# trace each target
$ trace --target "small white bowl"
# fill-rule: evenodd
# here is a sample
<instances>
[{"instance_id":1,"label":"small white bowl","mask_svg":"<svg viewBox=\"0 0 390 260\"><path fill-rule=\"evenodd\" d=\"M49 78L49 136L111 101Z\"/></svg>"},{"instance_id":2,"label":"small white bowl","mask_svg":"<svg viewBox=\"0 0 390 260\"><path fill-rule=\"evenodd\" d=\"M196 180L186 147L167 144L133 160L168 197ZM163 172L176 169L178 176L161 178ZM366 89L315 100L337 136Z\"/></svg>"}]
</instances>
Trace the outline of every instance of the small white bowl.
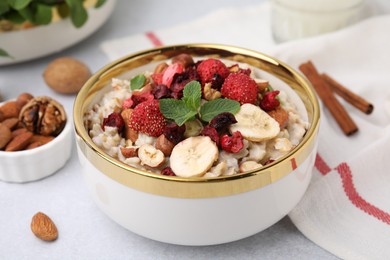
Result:
<instances>
[{"instance_id":1,"label":"small white bowl","mask_svg":"<svg viewBox=\"0 0 390 260\"><path fill-rule=\"evenodd\" d=\"M70 157L72 148L72 124L71 119L68 118L67 122L63 130L58 136L48 143L39 147L29 150L10 152L0 151L0 159L1 163L0 172L0 181L20 183L34 181L44 178L51 175L64 166L67 161Z\"/></svg>"},{"instance_id":2,"label":"small white bowl","mask_svg":"<svg viewBox=\"0 0 390 260\"><path fill-rule=\"evenodd\" d=\"M23 30L0 33L0 48L4 49L13 58L5 57L0 57L0 66L17 63L45 56L60 51L77 43L86 38L103 25L106 20L110 17L115 5L116 0L108 0L104 5L99 8L89 8L88 11L89 16L87 22L80 28L75 28L68 17L44 26L39 26L32 28Z\"/></svg>"}]
</instances>

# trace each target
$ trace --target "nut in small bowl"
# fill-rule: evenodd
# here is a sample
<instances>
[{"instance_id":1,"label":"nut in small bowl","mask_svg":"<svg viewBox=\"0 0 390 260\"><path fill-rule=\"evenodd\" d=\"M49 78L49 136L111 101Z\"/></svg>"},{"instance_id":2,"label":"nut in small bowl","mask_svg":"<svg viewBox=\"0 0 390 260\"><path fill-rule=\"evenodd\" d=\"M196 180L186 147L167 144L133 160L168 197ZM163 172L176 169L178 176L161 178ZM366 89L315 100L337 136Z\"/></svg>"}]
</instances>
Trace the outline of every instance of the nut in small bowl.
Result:
<instances>
[{"instance_id":1,"label":"nut in small bowl","mask_svg":"<svg viewBox=\"0 0 390 260\"><path fill-rule=\"evenodd\" d=\"M75 101L74 118L79 157L87 185L98 207L116 222L133 232L158 241L182 245L213 245L238 240L264 230L289 213L302 197L310 181L317 148L317 133L319 128L319 105L311 85L298 73L287 65L269 56L253 51L231 46L215 45L215 44L191 44L191 45L166 46L133 54L108 65L92 76L80 91ZM260 74L279 88L283 89L299 108L299 113L309 123L301 137L301 140L292 148L289 143L274 140L272 145L281 147L280 152L285 149L289 151L276 159L259 163L264 135L252 140L244 128L253 115L267 118L264 127L269 126L268 122L272 122L272 129L285 126L284 116L279 116L279 121L269 119L263 112L254 113L247 121L247 112L261 109L254 104L240 106L240 112L235 113L238 122L235 126L240 126L240 131L248 139L241 146L253 145L253 153L247 161L241 162L241 170L229 175L230 162L215 160L227 154L216 147L219 144L211 136L199 136L200 128L206 129L205 118L200 118L203 122L189 121L186 131L175 128L175 132L183 132L185 140L172 140L174 148L168 147L166 140L158 139L160 132L157 132L161 116L151 117L149 113L149 123L152 118L157 124L144 124L135 143L138 146L138 158L134 149L122 149L130 156L121 160L117 155L120 147L112 147L109 143L107 148L114 148L110 151L105 150L106 139L99 143L99 139L91 137L91 132L101 133L101 120L92 128L85 116L98 106L100 101L107 98L106 94L113 88L118 89L117 80L111 85L112 79L128 80L144 72L144 75L153 70L155 74L165 70L162 79L169 86L173 77L164 77L194 62L185 62L186 65L175 65L178 55L186 54L198 61L213 58L249 66L253 72ZM115 125L119 129L124 123L120 120L121 104L129 105L110 97L111 110L96 114L110 122L107 126ZM258 89L263 89L263 82L251 82L253 103L257 102ZM137 112L139 106L150 112L156 107L154 99L136 106L131 115ZM154 147L150 144L150 138L145 136L141 131L155 132L156 142ZM226 143L220 137L222 149L225 144L227 149L235 154L235 147L228 146L231 136L226 136ZM167 90L159 85L154 88L156 96L165 97ZM191 153L194 144L198 147L207 147L193 157ZM196 162L190 164L181 157L200 158L198 165ZM148 117L134 117L140 126ZM227 71L226 73L249 73L250 70ZM236 91L238 97L246 98L244 91ZM120 142L121 137L116 135L111 140ZM236 89L221 93L225 97ZM127 88L118 90L126 92L130 84L124 84ZM186 167L172 167L173 161L176 166L188 165ZM192 84L194 91L200 83ZM147 100L151 98L146 94L143 96ZM159 64L170 63L170 65L159 66ZM115 114L111 121L109 114ZM152 158L153 165L147 159ZM161 167L161 172L154 171ZM169 162L171 167L165 167ZM207 73L213 77L214 73Z\"/></svg>"},{"instance_id":2,"label":"nut in small bowl","mask_svg":"<svg viewBox=\"0 0 390 260\"><path fill-rule=\"evenodd\" d=\"M0 175L0 180L8 182L22 183L39 180L52 174L65 165L71 154L72 141L71 122L67 120L65 111L59 103L49 97L33 97L26 93L22 93L16 100L6 101L0 105L0 114L3 116L0 119L0 158L1 162Z\"/></svg>"}]
</instances>

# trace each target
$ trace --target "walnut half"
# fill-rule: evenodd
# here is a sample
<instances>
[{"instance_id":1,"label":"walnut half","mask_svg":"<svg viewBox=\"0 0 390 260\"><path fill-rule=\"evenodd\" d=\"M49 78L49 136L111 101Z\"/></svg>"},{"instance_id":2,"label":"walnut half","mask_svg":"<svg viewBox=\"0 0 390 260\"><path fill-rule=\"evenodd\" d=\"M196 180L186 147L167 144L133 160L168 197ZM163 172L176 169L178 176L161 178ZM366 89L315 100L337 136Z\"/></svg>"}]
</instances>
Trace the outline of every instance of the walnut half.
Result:
<instances>
[{"instance_id":1,"label":"walnut half","mask_svg":"<svg viewBox=\"0 0 390 260\"><path fill-rule=\"evenodd\" d=\"M21 110L19 116L19 120L24 124L25 128L34 133L46 136L57 136L63 129L66 123L66 114L64 109L62 105L56 101L49 97L45 96L39 96L41 97L36 97L29 101Z\"/></svg>"}]
</instances>

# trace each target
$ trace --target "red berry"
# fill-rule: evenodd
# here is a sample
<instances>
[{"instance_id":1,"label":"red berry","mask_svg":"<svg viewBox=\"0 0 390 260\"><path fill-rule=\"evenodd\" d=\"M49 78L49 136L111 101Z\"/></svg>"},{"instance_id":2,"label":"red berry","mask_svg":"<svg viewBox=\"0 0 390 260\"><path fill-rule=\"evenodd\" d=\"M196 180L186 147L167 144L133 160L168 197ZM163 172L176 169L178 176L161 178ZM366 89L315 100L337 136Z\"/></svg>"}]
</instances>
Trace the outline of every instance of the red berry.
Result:
<instances>
[{"instance_id":1,"label":"red berry","mask_svg":"<svg viewBox=\"0 0 390 260\"><path fill-rule=\"evenodd\" d=\"M217 145L218 147L219 143L219 136L218 132L215 128L210 126L211 125L208 125L204 127L201 132L201 135L205 136L209 136L213 142L214 141Z\"/></svg>"},{"instance_id":2,"label":"red berry","mask_svg":"<svg viewBox=\"0 0 390 260\"><path fill-rule=\"evenodd\" d=\"M238 101L241 104L249 103L256 104L258 91L256 82L249 76L243 73L232 73L226 78L223 85L221 89L221 93L224 97Z\"/></svg>"},{"instance_id":3,"label":"red berry","mask_svg":"<svg viewBox=\"0 0 390 260\"><path fill-rule=\"evenodd\" d=\"M169 65L163 73L162 77L162 81L161 83L169 87L171 86L174 76L183 72L184 70L184 68L182 64L180 63L177 63Z\"/></svg>"},{"instance_id":4,"label":"red berry","mask_svg":"<svg viewBox=\"0 0 390 260\"><path fill-rule=\"evenodd\" d=\"M232 124L237 123L237 121L233 114L232 114L228 112L223 112L214 117L210 122L209 125L214 128L220 133L221 133L226 130Z\"/></svg>"},{"instance_id":5,"label":"red berry","mask_svg":"<svg viewBox=\"0 0 390 260\"><path fill-rule=\"evenodd\" d=\"M280 101L275 97L281 92L277 90L275 91L266 92L263 96L262 100L260 102L260 107L265 111L270 111L275 109L280 105Z\"/></svg>"},{"instance_id":6,"label":"red berry","mask_svg":"<svg viewBox=\"0 0 390 260\"><path fill-rule=\"evenodd\" d=\"M178 125L174 122L169 122L164 128L163 133L166 138L173 143L176 144L183 140L184 139L184 135L186 128L184 124L181 126Z\"/></svg>"},{"instance_id":7,"label":"red berry","mask_svg":"<svg viewBox=\"0 0 390 260\"><path fill-rule=\"evenodd\" d=\"M161 174L167 176L176 176L176 175L171 168L171 167L168 166L166 167L161 170Z\"/></svg>"},{"instance_id":8,"label":"red berry","mask_svg":"<svg viewBox=\"0 0 390 260\"><path fill-rule=\"evenodd\" d=\"M153 81L156 85L162 84L162 81L163 73L153 73L151 76L151 77Z\"/></svg>"},{"instance_id":9,"label":"red berry","mask_svg":"<svg viewBox=\"0 0 390 260\"><path fill-rule=\"evenodd\" d=\"M112 112L108 117L103 119L103 131L105 128L105 126L115 127L118 129L118 133L120 133L123 131L125 123L120 113Z\"/></svg>"},{"instance_id":10,"label":"red berry","mask_svg":"<svg viewBox=\"0 0 390 260\"><path fill-rule=\"evenodd\" d=\"M238 153L244 147L243 138L240 132L239 131L235 131L232 136L230 136L226 134L222 136L220 141L221 143L221 148L225 151L231 153Z\"/></svg>"},{"instance_id":11,"label":"red berry","mask_svg":"<svg viewBox=\"0 0 390 260\"><path fill-rule=\"evenodd\" d=\"M216 74L220 75L224 80L229 74L229 71L225 64L219 60L210 58L210 59L203 60L197 67L197 72L200 78L202 85L203 85L208 82L211 82Z\"/></svg>"},{"instance_id":12,"label":"red berry","mask_svg":"<svg viewBox=\"0 0 390 260\"><path fill-rule=\"evenodd\" d=\"M166 120L160 111L159 104L158 100L151 100L143 102L136 106L130 116L129 127L136 131L146 134L150 136L156 137L160 136L163 132L166 125Z\"/></svg>"}]
</instances>

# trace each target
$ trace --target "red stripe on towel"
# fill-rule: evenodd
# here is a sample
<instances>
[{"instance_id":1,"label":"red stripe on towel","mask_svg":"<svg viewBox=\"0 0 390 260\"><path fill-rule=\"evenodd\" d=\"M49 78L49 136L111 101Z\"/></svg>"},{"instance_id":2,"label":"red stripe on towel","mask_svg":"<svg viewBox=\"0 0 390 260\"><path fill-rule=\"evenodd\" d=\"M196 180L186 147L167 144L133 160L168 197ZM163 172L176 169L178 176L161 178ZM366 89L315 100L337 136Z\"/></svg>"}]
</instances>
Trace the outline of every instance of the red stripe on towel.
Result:
<instances>
[{"instance_id":1,"label":"red stripe on towel","mask_svg":"<svg viewBox=\"0 0 390 260\"><path fill-rule=\"evenodd\" d=\"M336 169L340 175L343 185L344 190L346 194L349 199L354 205L368 214L384 222L385 223L390 225L390 214L380 209L368 202L363 198L359 194L354 186L352 173L350 167L345 163L341 163Z\"/></svg>"},{"instance_id":2,"label":"red stripe on towel","mask_svg":"<svg viewBox=\"0 0 390 260\"><path fill-rule=\"evenodd\" d=\"M151 32L146 32L145 34L146 36L152 43L155 47L161 46L163 45L161 41L156 35L155 33Z\"/></svg>"},{"instance_id":3,"label":"red stripe on towel","mask_svg":"<svg viewBox=\"0 0 390 260\"><path fill-rule=\"evenodd\" d=\"M331 169L319 154L317 152L317 155L315 161L315 166L322 175L325 175L331 171Z\"/></svg>"}]
</instances>

